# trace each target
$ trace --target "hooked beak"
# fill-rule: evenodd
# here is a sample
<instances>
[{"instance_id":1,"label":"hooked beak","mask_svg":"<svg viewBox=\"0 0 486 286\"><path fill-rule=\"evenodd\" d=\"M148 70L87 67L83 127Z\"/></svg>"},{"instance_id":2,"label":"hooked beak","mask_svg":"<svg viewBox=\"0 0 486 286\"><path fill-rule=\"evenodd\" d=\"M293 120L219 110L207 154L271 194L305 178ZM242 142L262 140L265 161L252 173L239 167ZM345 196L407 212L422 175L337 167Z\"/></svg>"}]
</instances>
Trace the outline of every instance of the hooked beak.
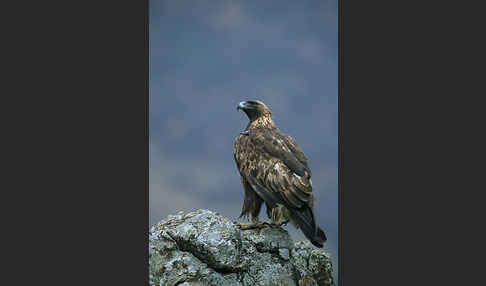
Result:
<instances>
[{"instance_id":1,"label":"hooked beak","mask_svg":"<svg viewBox=\"0 0 486 286\"><path fill-rule=\"evenodd\" d=\"M241 109L243 110L246 106L246 102L244 101L243 101L239 103L236 109L237 110Z\"/></svg>"}]
</instances>

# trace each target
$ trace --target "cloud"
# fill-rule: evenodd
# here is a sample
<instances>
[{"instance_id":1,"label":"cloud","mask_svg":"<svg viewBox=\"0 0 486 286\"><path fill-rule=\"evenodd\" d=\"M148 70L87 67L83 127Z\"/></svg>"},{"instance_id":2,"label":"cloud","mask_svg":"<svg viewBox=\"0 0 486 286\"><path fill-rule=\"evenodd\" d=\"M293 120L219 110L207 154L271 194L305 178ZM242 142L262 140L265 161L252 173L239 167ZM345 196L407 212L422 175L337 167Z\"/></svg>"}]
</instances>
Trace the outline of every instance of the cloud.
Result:
<instances>
[{"instance_id":1,"label":"cloud","mask_svg":"<svg viewBox=\"0 0 486 286\"><path fill-rule=\"evenodd\" d=\"M286 73L278 73L257 80L256 85L257 89L257 93L262 99L271 109L273 114L284 114L288 112L292 109L291 103L293 98L298 98L303 99L308 93L306 80L296 74Z\"/></svg>"},{"instance_id":2,"label":"cloud","mask_svg":"<svg viewBox=\"0 0 486 286\"><path fill-rule=\"evenodd\" d=\"M230 170L225 165L221 165L219 161L186 159L182 158L175 159L171 154L161 148L159 148L160 144L152 139L150 143L150 154L149 177L150 218L151 222L155 222L165 216L183 210L188 210L202 208L215 209L214 199L225 201L224 207L218 209L227 215L235 215L237 210L242 206L236 204L240 204L243 194L237 189L241 188L238 175L235 167ZM236 191L234 196L228 196L227 190L232 190Z\"/></svg>"},{"instance_id":3,"label":"cloud","mask_svg":"<svg viewBox=\"0 0 486 286\"><path fill-rule=\"evenodd\" d=\"M240 1L221 1L223 2L218 2L211 13L207 16L205 21L210 28L217 32L230 32L236 35L241 36L243 32L248 36L263 36L268 39L276 39L282 37L284 34L288 24L285 19L264 17L255 14L255 11L251 11L248 7L248 2Z\"/></svg>"},{"instance_id":4,"label":"cloud","mask_svg":"<svg viewBox=\"0 0 486 286\"><path fill-rule=\"evenodd\" d=\"M154 150L156 145L152 145L150 152L150 172L151 182L160 186L158 187L172 187L176 189L186 189L184 191L189 191L199 197L209 192L214 193L218 191L223 192L222 186L234 183L237 178L236 167L229 171L227 165L218 160L210 160L204 159L176 157L170 154ZM230 172L234 178L227 176Z\"/></svg>"},{"instance_id":5,"label":"cloud","mask_svg":"<svg viewBox=\"0 0 486 286\"><path fill-rule=\"evenodd\" d=\"M318 40L314 39L305 39L298 43L297 48L297 56L310 63L319 63L323 58L326 52L324 46L322 46Z\"/></svg>"},{"instance_id":6,"label":"cloud","mask_svg":"<svg viewBox=\"0 0 486 286\"><path fill-rule=\"evenodd\" d=\"M213 13L209 15L208 22L211 27L220 30L231 30L240 29L247 26L250 21L249 21L248 17L243 10L240 3L233 1L224 1L224 3L215 9Z\"/></svg>"},{"instance_id":7,"label":"cloud","mask_svg":"<svg viewBox=\"0 0 486 286\"><path fill-rule=\"evenodd\" d=\"M165 136L170 139L177 140L184 138L188 133L189 131L189 127L186 121L182 118L173 117L169 117L163 124L164 124L164 130L166 130Z\"/></svg>"}]
</instances>

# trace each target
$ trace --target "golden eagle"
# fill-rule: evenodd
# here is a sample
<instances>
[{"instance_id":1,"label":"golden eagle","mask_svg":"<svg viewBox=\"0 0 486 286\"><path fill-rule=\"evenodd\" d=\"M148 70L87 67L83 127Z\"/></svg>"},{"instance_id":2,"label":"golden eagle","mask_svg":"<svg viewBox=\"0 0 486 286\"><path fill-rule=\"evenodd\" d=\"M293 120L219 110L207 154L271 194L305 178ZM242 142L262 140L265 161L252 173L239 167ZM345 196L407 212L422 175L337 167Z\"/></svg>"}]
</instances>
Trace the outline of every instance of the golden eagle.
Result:
<instances>
[{"instance_id":1,"label":"golden eagle","mask_svg":"<svg viewBox=\"0 0 486 286\"><path fill-rule=\"evenodd\" d=\"M311 172L309 168L307 159L295 140L290 136L280 132L273 122L270 109L262 102L257 100L249 100L238 103L237 110L242 109L249 118L249 122L245 130L236 137L234 144L234 157L241 179L245 193L243 206L240 217L250 217L252 223L239 225L242 229L259 228L267 226L280 226L290 221L297 227L301 229L305 236L317 247L323 247L326 237L323 231L316 224L313 210L314 200L312 189ZM265 202L270 223L259 223L258 218L263 202Z\"/></svg>"}]
</instances>

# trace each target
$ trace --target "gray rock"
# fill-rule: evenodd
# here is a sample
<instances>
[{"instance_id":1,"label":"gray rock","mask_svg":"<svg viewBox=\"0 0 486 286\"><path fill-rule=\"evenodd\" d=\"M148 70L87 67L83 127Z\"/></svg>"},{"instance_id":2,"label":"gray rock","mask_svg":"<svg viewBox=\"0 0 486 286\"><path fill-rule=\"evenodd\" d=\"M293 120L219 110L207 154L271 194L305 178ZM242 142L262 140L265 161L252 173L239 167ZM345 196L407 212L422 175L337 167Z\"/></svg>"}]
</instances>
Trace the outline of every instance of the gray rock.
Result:
<instances>
[{"instance_id":1,"label":"gray rock","mask_svg":"<svg viewBox=\"0 0 486 286\"><path fill-rule=\"evenodd\" d=\"M181 212L170 216L151 227L149 235L149 285L187 286L204 285L255 285L259 286L276 285L297 285L301 286L316 285L334 285L332 275L332 266L329 255L322 250L314 247L307 241L294 243L285 229L281 228L269 228L241 231L234 222L223 216L207 210L199 210L188 213Z\"/></svg>"}]
</instances>

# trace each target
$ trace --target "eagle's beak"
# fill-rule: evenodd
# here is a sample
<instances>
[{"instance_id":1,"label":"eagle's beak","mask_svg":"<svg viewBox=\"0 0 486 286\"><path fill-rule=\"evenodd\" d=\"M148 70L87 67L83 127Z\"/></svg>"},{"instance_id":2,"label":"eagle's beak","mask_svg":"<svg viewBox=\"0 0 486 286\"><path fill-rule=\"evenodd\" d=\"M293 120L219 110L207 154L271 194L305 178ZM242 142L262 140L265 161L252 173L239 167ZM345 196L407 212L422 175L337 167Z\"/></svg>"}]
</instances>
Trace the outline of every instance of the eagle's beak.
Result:
<instances>
[{"instance_id":1,"label":"eagle's beak","mask_svg":"<svg viewBox=\"0 0 486 286\"><path fill-rule=\"evenodd\" d=\"M243 101L239 103L236 109L238 110L241 109L243 110L245 107L246 102L244 101Z\"/></svg>"}]
</instances>

